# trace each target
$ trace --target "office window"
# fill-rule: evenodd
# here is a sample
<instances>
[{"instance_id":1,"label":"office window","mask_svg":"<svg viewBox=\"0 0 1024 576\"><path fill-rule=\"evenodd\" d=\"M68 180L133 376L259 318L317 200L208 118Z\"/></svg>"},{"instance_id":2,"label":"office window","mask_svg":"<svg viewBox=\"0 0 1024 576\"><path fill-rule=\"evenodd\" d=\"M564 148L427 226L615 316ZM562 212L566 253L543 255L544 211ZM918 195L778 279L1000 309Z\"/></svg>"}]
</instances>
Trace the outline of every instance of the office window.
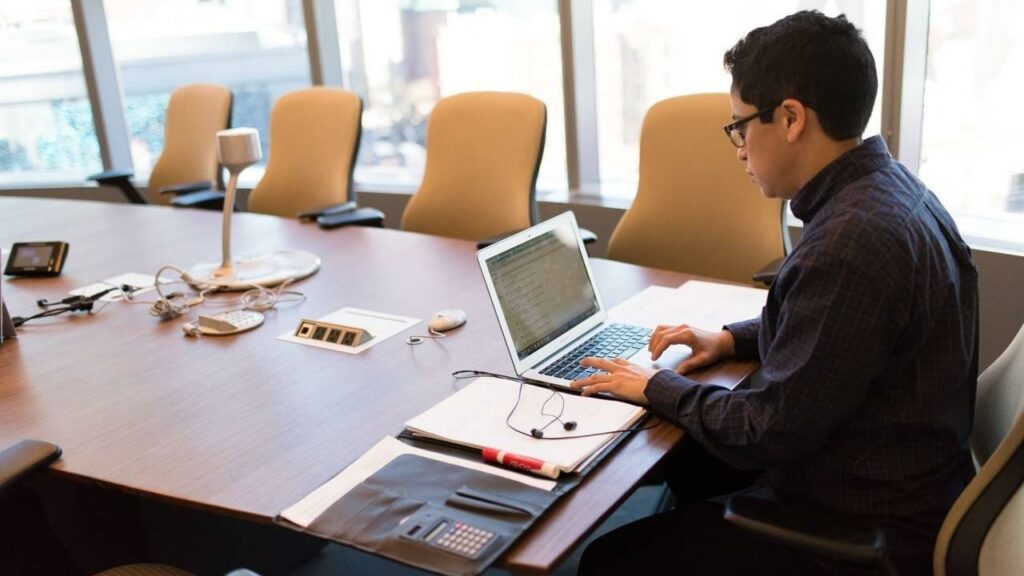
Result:
<instances>
[{"instance_id":1,"label":"office window","mask_svg":"<svg viewBox=\"0 0 1024 576\"><path fill-rule=\"evenodd\" d=\"M279 95L311 85L301 0L176 0L106 0L105 5L112 45L125 94L126 117L131 135L131 151L135 170L143 175L148 173L162 150L164 114L170 92L176 87L187 83L210 82L227 85L234 92L232 125L253 127L259 129L264 150L264 164L270 135L268 128L271 107ZM260 170L250 170L245 173L251 176Z\"/></svg>"},{"instance_id":2,"label":"office window","mask_svg":"<svg viewBox=\"0 0 1024 576\"><path fill-rule=\"evenodd\" d=\"M595 72L600 186L602 196L629 198L635 195L639 155L639 140L643 117L650 106L665 98L692 93L729 91L731 78L721 65L724 52L751 29L769 24L788 14L804 9L817 9L832 16L843 13L863 31L875 57L881 87L885 25L885 2L866 0L795 0L766 2L759 0L724 0L702 3L698 11L691 3L666 0L593 0ZM878 134L880 130L880 95L866 135Z\"/></svg>"},{"instance_id":3,"label":"office window","mask_svg":"<svg viewBox=\"0 0 1024 576\"><path fill-rule=\"evenodd\" d=\"M548 114L546 145L537 187L563 189L567 186L559 20L556 0L429 1L425 0L335 0L344 82L364 97L363 142L355 178L363 184L419 185L425 162L426 121L437 99L460 92L487 90L524 92L546 102Z\"/></svg>"},{"instance_id":4,"label":"office window","mask_svg":"<svg viewBox=\"0 0 1024 576\"><path fill-rule=\"evenodd\" d=\"M955 216L964 235L995 247L1024 249L1024 117L1014 96L1024 92L1024 40L1019 33L1020 23L1024 21L1024 5L1014 0L931 0L922 127L920 176Z\"/></svg>"},{"instance_id":5,"label":"office window","mask_svg":"<svg viewBox=\"0 0 1024 576\"><path fill-rule=\"evenodd\" d=\"M100 154L82 70L82 64L70 3L65 0L39 0L31 2L0 0L0 65L0 181L15 184L60 180L70 181L83 180L85 175L101 169Z\"/></svg>"}]
</instances>

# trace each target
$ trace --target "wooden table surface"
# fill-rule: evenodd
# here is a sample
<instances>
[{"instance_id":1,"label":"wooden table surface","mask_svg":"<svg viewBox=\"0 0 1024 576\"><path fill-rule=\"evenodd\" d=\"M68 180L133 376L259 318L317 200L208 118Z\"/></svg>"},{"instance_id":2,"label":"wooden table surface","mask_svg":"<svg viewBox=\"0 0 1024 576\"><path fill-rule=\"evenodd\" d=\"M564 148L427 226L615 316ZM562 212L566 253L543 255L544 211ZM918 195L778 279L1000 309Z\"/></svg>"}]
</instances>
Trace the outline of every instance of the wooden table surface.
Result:
<instances>
[{"instance_id":1,"label":"wooden table surface","mask_svg":"<svg viewBox=\"0 0 1024 576\"><path fill-rule=\"evenodd\" d=\"M326 232L312 225L264 215L235 214L234 254L289 248L309 250L323 258L320 272L292 286L306 294L306 301L272 310L260 329L231 337L185 338L181 330L184 318L163 322L149 315L147 305L115 303L92 315L77 313L28 323L18 331L18 340L0 345L0 446L28 437L56 442L65 450L53 468L57 473L185 505L266 523L347 466L382 437L400 432L404 422L452 393L461 385L449 376L457 368L513 372L479 271L473 243L385 229L347 228ZM45 279L3 277L3 295L13 316L33 314L39 298L60 299L69 290L127 272L154 274L165 263L187 268L199 262L220 260L220 214L212 212L81 201L0 198L0 248L18 241L66 240L71 246L62 276ZM663 424L633 436L505 555L501 563L515 571L549 571L610 512L683 435L677 427ZM408 347L404 336L424 330L423 324L355 356L278 341L276 337L295 328L301 318L315 318L347 306L425 319L441 308L465 309L469 322L448 338ZM677 286L690 277L596 258L592 264L606 305L613 306L649 285ZM754 366L736 363L719 368L703 377L738 381ZM210 300L225 303L238 295L216 295ZM211 306L200 308L205 312L227 309Z\"/></svg>"}]
</instances>

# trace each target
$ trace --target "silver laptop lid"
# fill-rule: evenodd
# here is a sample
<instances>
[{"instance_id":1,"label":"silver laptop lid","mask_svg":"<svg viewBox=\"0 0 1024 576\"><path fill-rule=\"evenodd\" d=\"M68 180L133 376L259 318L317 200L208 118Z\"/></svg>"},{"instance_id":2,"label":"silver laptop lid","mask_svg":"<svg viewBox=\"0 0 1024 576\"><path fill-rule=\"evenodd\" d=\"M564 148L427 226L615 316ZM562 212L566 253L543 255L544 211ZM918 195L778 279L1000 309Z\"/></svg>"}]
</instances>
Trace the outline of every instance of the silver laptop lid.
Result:
<instances>
[{"instance_id":1,"label":"silver laptop lid","mask_svg":"<svg viewBox=\"0 0 1024 576\"><path fill-rule=\"evenodd\" d=\"M535 366L605 320L607 315L593 280L593 275L573 212L567 212L478 251L478 261L508 349L517 374L521 374Z\"/></svg>"}]
</instances>

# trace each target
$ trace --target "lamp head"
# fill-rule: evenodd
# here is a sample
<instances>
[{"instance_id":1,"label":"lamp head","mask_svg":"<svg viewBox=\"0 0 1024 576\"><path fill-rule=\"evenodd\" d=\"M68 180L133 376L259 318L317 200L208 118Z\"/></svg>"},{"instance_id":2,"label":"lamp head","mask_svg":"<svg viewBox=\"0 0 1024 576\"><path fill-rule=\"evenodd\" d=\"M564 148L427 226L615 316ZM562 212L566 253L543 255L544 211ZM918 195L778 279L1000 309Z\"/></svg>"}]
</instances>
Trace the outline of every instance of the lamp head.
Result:
<instances>
[{"instance_id":1,"label":"lamp head","mask_svg":"<svg viewBox=\"0 0 1024 576\"><path fill-rule=\"evenodd\" d=\"M243 169L262 160L262 154L258 130L244 127L217 131L218 145L218 157L221 164L232 174L240 173Z\"/></svg>"}]
</instances>

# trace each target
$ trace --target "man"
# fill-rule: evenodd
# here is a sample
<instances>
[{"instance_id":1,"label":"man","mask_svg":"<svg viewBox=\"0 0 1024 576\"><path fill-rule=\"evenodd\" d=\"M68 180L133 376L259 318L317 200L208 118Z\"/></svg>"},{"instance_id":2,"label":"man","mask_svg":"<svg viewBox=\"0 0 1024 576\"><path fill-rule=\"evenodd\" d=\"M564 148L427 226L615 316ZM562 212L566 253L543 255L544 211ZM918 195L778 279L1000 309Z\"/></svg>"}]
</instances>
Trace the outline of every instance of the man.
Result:
<instances>
[{"instance_id":1,"label":"man","mask_svg":"<svg viewBox=\"0 0 1024 576\"><path fill-rule=\"evenodd\" d=\"M607 371L573 383L587 395L605 391L649 406L656 414L685 428L687 438L668 478L679 501L675 510L622 527L591 544L582 560L581 573L679 570L688 573L839 573L847 568L753 539L721 520L723 494L743 488L761 497L881 523L887 533L891 558L902 574L930 574L931 552L943 517L974 472L968 446L977 373L977 275L968 250L937 198L891 156L879 136L860 141L878 90L874 60L860 32L842 16L833 19L816 12L799 12L749 34L725 54L725 65L732 75L731 103L734 122L725 129L748 173L766 197L790 199L794 214L804 222L802 239L781 267L760 317L710 332L684 326L660 326L652 335L649 348L656 359L669 345L686 344L694 353L678 370L653 373L623 360L586 359L583 363ZM695 383L682 374L729 357L760 360L758 376L732 390Z\"/></svg>"}]
</instances>

